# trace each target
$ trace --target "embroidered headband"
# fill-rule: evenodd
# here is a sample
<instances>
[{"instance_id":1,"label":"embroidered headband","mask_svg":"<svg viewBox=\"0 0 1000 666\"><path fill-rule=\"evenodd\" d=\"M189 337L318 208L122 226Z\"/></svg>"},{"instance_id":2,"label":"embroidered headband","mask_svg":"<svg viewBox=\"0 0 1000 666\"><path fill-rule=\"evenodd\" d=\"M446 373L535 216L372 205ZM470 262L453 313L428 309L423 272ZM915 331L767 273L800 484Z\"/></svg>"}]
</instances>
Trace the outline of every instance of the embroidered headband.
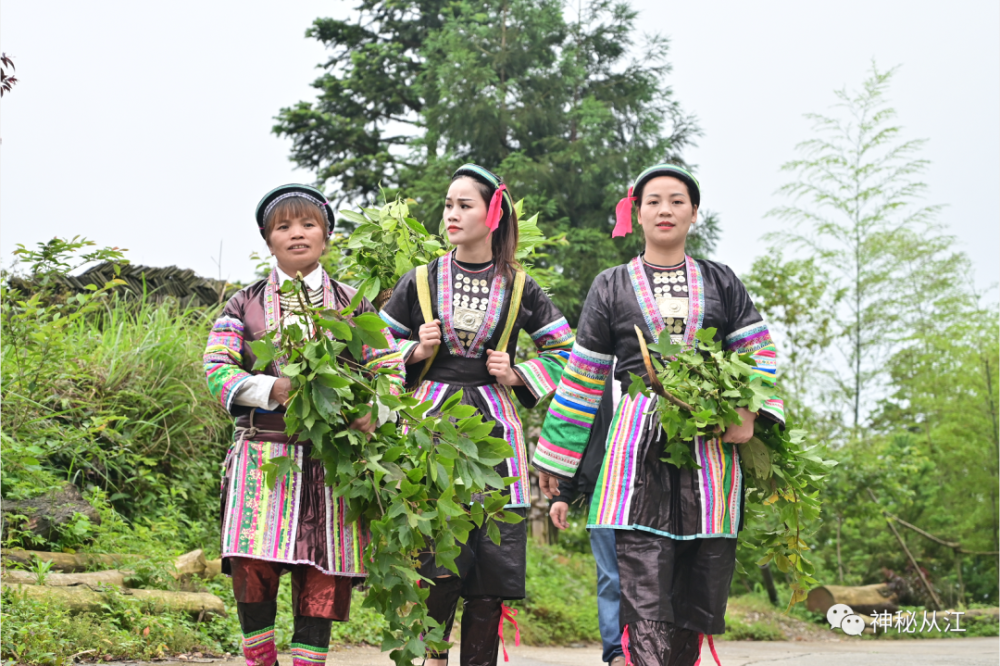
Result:
<instances>
[{"instance_id":1,"label":"embroidered headband","mask_svg":"<svg viewBox=\"0 0 1000 666\"><path fill-rule=\"evenodd\" d=\"M335 223L335 215L330 203L318 189L307 185L293 183L280 186L267 193L257 205L255 217L261 235L265 237L265 224L267 219L279 202L291 198L302 198L312 203L321 209L324 213L327 224L328 235L332 235Z\"/></svg>"},{"instance_id":2,"label":"embroidered headband","mask_svg":"<svg viewBox=\"0 0 1000 666\"><path fill-rule=\"evenodd\" d=\"M491 232L496 231L502 219L508 219L513 209L513 201L505 185L500 177L488 170L475 164L470 163L462 166L453 173L453 179L460 176L469 176L492 187L494 191L489 203L487 214L485 222Z\"/></svg>"},{"instance_id":3,"label":"embroidered headband","mask_svg":"<svg viewBox=\"0 0 1000 666\"><path fill-rule=\"evenodd\" d=\"M679 179L687 185L692 202L696 206L700 205L700 185L693 175L683 168L668 164L659 164L644 170L635 180L633 185L629 188L627 196L619 201L616 207L616 223L612 234L612 238L625 236L633 231L632 224L632 204L637 201L639 195L633 196L634 191L641 195L642 187L651 179L658 176L671 176Z\"/></svg>"}]
</instances>

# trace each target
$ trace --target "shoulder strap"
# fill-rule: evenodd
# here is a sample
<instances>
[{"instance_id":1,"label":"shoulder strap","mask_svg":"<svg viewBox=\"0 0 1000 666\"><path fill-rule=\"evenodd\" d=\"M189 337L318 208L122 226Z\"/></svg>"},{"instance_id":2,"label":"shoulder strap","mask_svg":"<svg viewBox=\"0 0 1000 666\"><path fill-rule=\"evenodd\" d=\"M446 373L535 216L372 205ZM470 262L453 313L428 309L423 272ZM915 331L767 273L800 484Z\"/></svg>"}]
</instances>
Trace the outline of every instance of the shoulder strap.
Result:
<instances>
[{"instance_id":1,"label":"shoulder strap","mask_svg":"<svg viewBox=\"0 0 1000 666\"><path fill-rule=\"evenodd\" d=\"M513 290L509 309L504 329L501 337L497 345L496 350L502 352L506 352L515 321L519 312L522 298L526 275L523 270L517 270L515 274Z\"/></svg>"},{"instance_id":2,"label":"shoulder strap","mask_svg":"<svg viewBox=\"0 0 1000 666\"><path fill-rule=\"evenodd\" d=\"M416 282L418 299L422 314L425 324L434 320L431 302L428 269L427 264L416 267ZM423 381L425 376L429 370L437 354L439 346L434 348L432 355L426 359L424 366L418 379L417 384Z\"/></svg>"}]
</instances>

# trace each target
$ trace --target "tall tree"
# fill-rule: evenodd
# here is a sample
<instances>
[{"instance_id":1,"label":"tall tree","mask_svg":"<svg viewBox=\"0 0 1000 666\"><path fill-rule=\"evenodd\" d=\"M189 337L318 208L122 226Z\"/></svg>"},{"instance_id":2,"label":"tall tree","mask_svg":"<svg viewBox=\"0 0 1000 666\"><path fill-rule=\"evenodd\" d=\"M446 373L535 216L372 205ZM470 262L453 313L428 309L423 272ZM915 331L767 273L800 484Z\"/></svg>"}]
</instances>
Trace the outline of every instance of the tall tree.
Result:
<instances>
[{"instance_id":1,"label":"tall tree","mask_svg":"<svg viewBox=\"0 0 1000 666\"><path fill-rule=\"evenodd\" d=\"M802 157L782 166L796 178L779 190L794 202L775 209L769 214L796 223L794 229L776 236L806 249L815 258L817 267L831 275L834 287L845 294L835 315L843 343L837 344L847 368L834 374L837 390L857 430L872 403L880 397L886 379L885 362L903 343L912 327L943 307L960 286L966 262L951 249L952 239L937 232L930 225L940 207L920 204L926 185L918 179L929 163L917 155L925 140L905 140L885 97L895 69L881 71L873 64L870 76L858 91L837 90L836 115L808 114L818 136L797 145Z\"/></svg>"},{"instance_id":2,"label":"tall tree","mask_svg":"<svg viewBox=\"0 0 1000 666\"><path fill-rule=\"evenodd\" d=\"M500 171L517 196L525 196L527 210L541 212L541 227L549 234L566 233L569 243L553 250L550 261L561 270L563 281L553 289L555 299L573 321L592 278L604 268L621 262L639 250L641 238L611 241L612 213L636 172L656 161L683 163L681 152L699 132L695 121L681 110L668 85L667 40L657 37L636 45L636 13L623 2L597 0L568 8L559 0L459 0L452 2L362 2L357 24L324 19L315 23L310 33L331 47L335 55L315 85L321 92L318 101L282 110L275 131L293 138L293 161L316 171L320 182L346 198L369 195L378 184L402 187L420 203L422 220L438 219L450 172L464 161L475 161ZM717 217L706 213L691 249L696 253L709 253L718 233ZM390 135L391 127L404 128Z\"/></svg>"}]
</instances>

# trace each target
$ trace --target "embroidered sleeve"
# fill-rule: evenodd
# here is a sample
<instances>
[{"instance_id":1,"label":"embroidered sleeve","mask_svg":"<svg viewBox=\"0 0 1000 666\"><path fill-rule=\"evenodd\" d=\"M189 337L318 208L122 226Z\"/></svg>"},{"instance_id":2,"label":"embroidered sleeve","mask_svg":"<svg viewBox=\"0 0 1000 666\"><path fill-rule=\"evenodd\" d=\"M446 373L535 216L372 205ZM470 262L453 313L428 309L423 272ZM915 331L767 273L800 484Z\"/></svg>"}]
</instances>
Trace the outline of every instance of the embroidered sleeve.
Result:
<instances>
[{"instance_id":1,"label":"embroidered sleeve","mask_svg":"<svg viewBox=\"0 0 1000 666\"><path fill-rule=\"evenodd\" d=\"M366 344L362 346L362 360L367 370L374 372L385 369L390 370L389 375L393 395L402 394L405 376L404 358L397 343L391 326L387 326L380 329L389 344L387 348L377 349ZM363 299L355 313L356 315L365 312L375 312L374 308L367 299Z\"/></svg>"},{"instance_id":2,"label":"embroidered sleeve","mask_svg":"<svg viewBox=\"0 0 1000 666\"><path fill-rule=\"evenodd\" d=\"M242 352L244 340L244 326L237 302L238 294L230 300L220 317L214 322L203 357L203 361L209 390L213 397L221 403L223 407L232 413L233 401L241 386L253 375L244 369Z\"/></svg>"},{"instance_id":3,"label":"embroidered sleeve","mask_svg":"<svg viewBox=\"0 0 1000 666\"><path fill-rule=\"evenodd\" d=\"M412 321L411 312L412 305L416 300L415 271L410 271L395 285L392 295L379 314L386 323L389 331L398 348L404 363L408 360L413 351L419 344L419 339L414 340L410 338L418 338L417 329L420 323Z\"/></svg>"},{"instance_id":4,"label":"embroidered sleeve","mask_svg":"<svg viewBox=\"0 0 1000 666\"><path fill-rule=\"evenodd\" d=\"M611 370L614 359L608 305L609 299L607 280L599 277L592 286L582 310L577 335L549 408L532 462L539 469L562 478L572 478L580 465L601 400L605 382Z\"/></svg>"},{"instance_id":5,"label":"embroidered sleeve","mask_svg":"<svg viewBox=\"0 0 1000 666\"><path fill-rule=\"evenodd\" d=\"M530 282L532 314L525 326L536 347L538 357L515 365L513 369L523 380L530 395L524 395L525 391L515 391L521 401L528 408L534 407L537 402L555 391L569 359L575 337L567 321L543 291L532 280Z\"/></svg>"},{"instance_id":6,"label":"embroidered sleeve","mask_svg":"<svg viewBox=\"0 0 1000 666\"><path fill-rule=\"evenodd\" d=\"M783 426L785 421L783 402L778 392L776 382L776 348L766 324L756 309L743 284L734 276L734 292L729 299L729 318L733 325L733 330L724 339L723 344L725 349L751 355L757 366L755 371L766 384L774 388L774 394L761 408L760 413Z\"/></svg>"}]
</instances>

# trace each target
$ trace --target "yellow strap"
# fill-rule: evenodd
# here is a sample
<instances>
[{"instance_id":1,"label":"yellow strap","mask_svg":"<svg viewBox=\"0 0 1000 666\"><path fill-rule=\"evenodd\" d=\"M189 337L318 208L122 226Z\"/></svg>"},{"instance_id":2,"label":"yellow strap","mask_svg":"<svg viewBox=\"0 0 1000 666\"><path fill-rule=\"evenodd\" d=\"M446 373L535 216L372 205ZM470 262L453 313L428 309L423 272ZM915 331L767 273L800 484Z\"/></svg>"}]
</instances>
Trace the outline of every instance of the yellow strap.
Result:
<instances>
[{"instance_id":1,"label":"yellow strap","mask_svg":"<svg viewBox=\"0 0 1000 666\"><path fill-rule=\"evenodd\" d=\"M428 270L427 265L421 265L416 267L416 282L418 298L423 318L425 323L431 323L434 319L431 303ZM439 346L435 346L431 356L427 358L418 380L418 384L422 381L429 370L438 352Z\"/></svg>"},{"instance_id":2,"label":"yellow strap","mask_svg":"<svg viewBox=\"0 0 1000 666\"><path fill-rule=\"evenodd\" d=\"M497 345L496 350L500 352L506 352L509 342L520 307L526 275L522 269L515 272L514 286L510 306L504 330L502 336Z\"/></svg>"}]
</instances>

